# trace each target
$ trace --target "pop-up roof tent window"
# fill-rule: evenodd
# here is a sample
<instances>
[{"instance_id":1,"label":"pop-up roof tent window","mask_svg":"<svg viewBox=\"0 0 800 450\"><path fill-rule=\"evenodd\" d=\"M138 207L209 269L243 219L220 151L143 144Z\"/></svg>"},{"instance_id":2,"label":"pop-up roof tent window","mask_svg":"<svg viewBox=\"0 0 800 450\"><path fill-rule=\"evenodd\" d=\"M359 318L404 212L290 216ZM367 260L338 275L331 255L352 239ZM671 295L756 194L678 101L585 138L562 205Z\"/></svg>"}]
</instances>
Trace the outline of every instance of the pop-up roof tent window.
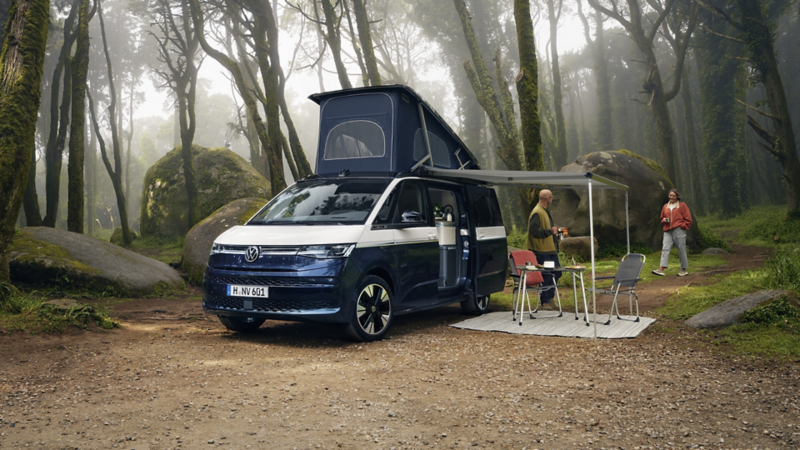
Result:
<instances>
[{"instance_id":1,"label":"pop-up roof tent window","mask_svg":"<svg viewBox=\"0 0 800 450\"><path fill-rule=\"evenodd\" d=\"M315 172L319 175L336 175L345 171L352 173L400 173L412 171L415 167L423 164L442 169L479 169L478 164L462 142L446 123L415 91L405 86L396 85L359 88L311 95L311 99L320 105L320 131Z\"/></svg>"}]
</instances>

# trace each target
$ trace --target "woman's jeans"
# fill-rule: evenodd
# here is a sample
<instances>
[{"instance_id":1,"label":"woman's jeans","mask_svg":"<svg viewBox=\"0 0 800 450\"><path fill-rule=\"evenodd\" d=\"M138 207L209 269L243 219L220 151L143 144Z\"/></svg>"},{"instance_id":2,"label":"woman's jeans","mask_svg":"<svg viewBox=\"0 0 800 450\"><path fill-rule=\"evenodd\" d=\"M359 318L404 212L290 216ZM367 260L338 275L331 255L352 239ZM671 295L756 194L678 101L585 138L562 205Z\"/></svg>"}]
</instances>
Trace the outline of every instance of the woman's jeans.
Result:
<instances>
[{"instance_id":1,"label":"woman's jeans","mask_svg":"<svg viewBox=\"0 0 800 450\"><path fill-rule=\"evenodd\" d=\"M682 269L688 269L688 260L686 250L686 230L679 228L675 228L664 233L663 237L662 254L660 262L660 266L665 268L668 267L669 257L673 245L677 246L679 251L680 264Z\"/></svg>"}]
</instances>

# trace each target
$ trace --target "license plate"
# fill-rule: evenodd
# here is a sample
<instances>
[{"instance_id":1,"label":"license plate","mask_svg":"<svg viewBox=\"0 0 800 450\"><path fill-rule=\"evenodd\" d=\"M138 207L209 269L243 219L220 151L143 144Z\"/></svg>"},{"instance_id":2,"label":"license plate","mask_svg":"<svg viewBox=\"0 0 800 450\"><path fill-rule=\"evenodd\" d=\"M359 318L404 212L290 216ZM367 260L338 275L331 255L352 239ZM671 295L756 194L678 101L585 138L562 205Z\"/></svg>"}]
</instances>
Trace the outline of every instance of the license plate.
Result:
<instances>
[{"instance_id":1,"label":"license plate","mask_svg":"<svg viewBox=\"0 0 800 450\"><path fill-rule=\"evenodd\" d=\"M245 297L268 298L268 287L264 286L257 286L235 285L227 285L227 295L230 296Z\"/></svg>"}]
</instances>

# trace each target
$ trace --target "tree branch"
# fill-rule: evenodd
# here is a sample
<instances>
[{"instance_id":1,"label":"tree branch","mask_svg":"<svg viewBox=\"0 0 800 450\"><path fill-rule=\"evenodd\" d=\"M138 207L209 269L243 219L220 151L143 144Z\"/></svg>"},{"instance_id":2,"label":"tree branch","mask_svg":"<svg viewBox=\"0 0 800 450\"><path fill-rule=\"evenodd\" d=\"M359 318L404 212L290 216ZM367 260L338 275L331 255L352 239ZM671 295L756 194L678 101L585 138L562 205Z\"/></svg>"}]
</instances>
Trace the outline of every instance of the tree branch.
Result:
<instances>
[{"instance_id":1,"label":"tree branch","mask_svg":"<svg viewBox=\"0 0 800 450\"><path fill-rule=\"evenodd\" d=\"M735 100L746 107L751 109L763 116L767 117L774 120L778 120L780 119L776 116L768 113L755 107L750 105L743 101L737 98Z\"/></svg>"}]
</instances>

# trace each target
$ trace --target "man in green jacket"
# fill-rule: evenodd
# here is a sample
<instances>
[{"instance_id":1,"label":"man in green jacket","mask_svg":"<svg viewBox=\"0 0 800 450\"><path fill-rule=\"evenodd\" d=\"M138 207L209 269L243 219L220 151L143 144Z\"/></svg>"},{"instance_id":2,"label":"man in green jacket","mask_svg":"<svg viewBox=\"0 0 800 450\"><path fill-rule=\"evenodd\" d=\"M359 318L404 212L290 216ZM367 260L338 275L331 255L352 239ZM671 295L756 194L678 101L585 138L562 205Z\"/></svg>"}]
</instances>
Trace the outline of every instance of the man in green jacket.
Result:
<instances>
[{"instance_id":1,"label":"man in green jacket","mask_svg":"<svg viewBox=\"0 0 800 450\"><path fill-rule=\"evenodd\" d=\"M553 195L550 190L544 189L539 192L539 199L529 218L528 233L526 243L527 249L533 251L539 264L543 264L547 261L553 261L556 267L560 267L558 256L558 229L555 225L548 208L553 201ZM543 273L543 286L555 285L561 276L560 272ZM543 305L550 303L555 294L555 289L551 289L541 293L540 297ZM532 197L536 191L532 191Z\"/></svg>"}]
</instances>

